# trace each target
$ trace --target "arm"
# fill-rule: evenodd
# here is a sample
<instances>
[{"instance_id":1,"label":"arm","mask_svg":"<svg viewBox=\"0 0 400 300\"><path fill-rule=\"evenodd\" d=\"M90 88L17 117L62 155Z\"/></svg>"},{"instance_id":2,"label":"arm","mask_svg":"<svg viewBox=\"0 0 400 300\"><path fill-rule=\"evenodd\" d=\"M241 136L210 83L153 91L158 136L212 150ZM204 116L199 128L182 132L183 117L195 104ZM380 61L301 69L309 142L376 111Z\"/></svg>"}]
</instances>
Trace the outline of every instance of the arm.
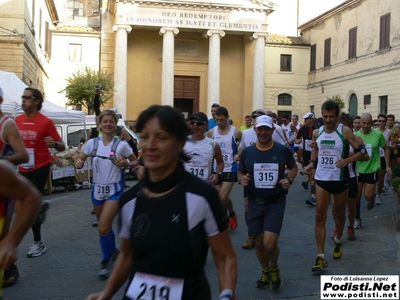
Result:
<instances>
[{"instance_id":1,"label":"arm","mask_svg":"<svg viewBox=\"0 0 400 300\"><path fill-rule=\"evenodd\" d=\"M122 239L121 245L121 249L114 267L108 280L102 292L96 294L92 294L87 297L86 300L107 300L112 299L113 295L118 291L128 278L130 274L133 263L133 257L130 246L131 241L128 239Z\"/></svg>"},{"instance_id":2,"label":"arm","mask_svg":"<svg viewBox=\"0 0 400 300\"><path fill-rule=\"evenodd\" d=\"M304 162L305 167L304 170L306 174L311 174L314 168L315 170L316 166L316 160L318 157L318 147L316 141L318 133L318 129L315 129L312 136L313 146L311 153L311 158L310 162Z\"/></svg>"},{"instance_id":3,"label":"arm","mask_svg":"<svg viewBox=\"0 0 400 300\"><path fill-rule=\"evenodd\" d=\"M240 143L242 135L242 132L236 128L235 131L234 136L235 134L235 141L238 143Z\"/></svg>"},{"instance_id":4,"label":"arm","mask_svg":"<svg viewBox=\"0 0 400 300\"><path fill-rule=\"evenodd\" d=\"M36 188L26 179L16 174L11 164L5 161L0 161L0 172L2 179L0 182L0 195L2 196L16 199L16 203L19 207L18 212L15 217L11 230L0 244L0 269L6 269L17 260L17 248L24 236L33 223L40 209L40 194Z\"/></svg>"},{"instance_id":5,"label":"arm","mask_svg":"<svg viewBox=\"0 0 400 300\"><path fill-rule=\"evenodd\" d=\"M231 243L229 234L228 230L224 230L224 231L214 236L208 238L208 242L211 248L216 266L218 270L219 290L221 292L227 289L233 292L235 291L237 278L237 262L235 253L233 247Z\"/></svg>"},{"instance_id":6,"label":"arm","mask_svg":"<svg viewBox=\"0 0 400 300\"><path fill-rule=\"evenodd\" d=\"M392 171L390 165L390 150L391 148L386 145L384 146L386 147L383 147L385 151L386 170L386 173L390 176L392 176Z\"/></svg>"},{"instance_id":7,"label":"arm","mask_svg":"<svg viewBox=\"0 0 400 300\"><path fill-rule=\"evenodd\" d=\"M5 159L9 161L15 165L28 162L29 161L29 157L24 144L21 137L18 129L15 123L13 122L8 122L5 127L4 130L4 138L7 143L9 143L13 150L14 150L15 154L3 157Z\"/></svg>"},{"instance_id":8,"label":"arm","mask_svg":"<svg viewBox=\"0 0 400 300\"><path fill-rule=\"evenodd\" d=\"M286 145L290 145L290 143L285 130L282 130L283 134L286 144Z\"/></svg>"},{"instance_id":9,"label":"arm","mask_svg":"<svg viewBox=\"0 0 400 300\"><path fill-rule=\"evenodd\" d=\"M390 131L389 134L389 136L388 136L391 143L390 149L394 149L397 148L397 142L392 131Z\"/></svg>"},{"instance_id":10,"label":"arm","mask_svg":"<svg viewBox=\"0 0 400 300\"><path fill-rule=\"evenodd\" d=\"M214 137L213 136L214 129L215 128L211 129L210 130L206 132L206 135L210 138Z\"/></svg>"},{"instance_id":11,"label":"arm","mask_svg":"<svg viewBox=\"0 0 400 300\"><path fill-rule=\"evenodd\" d=\"M209 183L213 185L217 185L218 184L220 179L220 175L223 171L224 167L224 163L221 151L221 149L218 143L214 143L214 154L216 162L216 166L215 171L216 169L216 174L212 174L209 179Z\"/></svg>"},{"instance_id":12,"label":"arm","mask_svg":"<svg viewBox=\"0 0 400 300\"><path fill-rule=\"evenodd\" d=\"M362 146L363 145L362 140L360 137L356 138L356 137L350 128L344 126L343 129L344 137L353 148L355 153L347 158L337 160L336 165L338 168L342 168L353 162L358 161L368 160L370 158L369 157L368 153L363 154L360 150L360 145ZM361 139L361 144L360 142Z\"/></svg>"}]
</instances>

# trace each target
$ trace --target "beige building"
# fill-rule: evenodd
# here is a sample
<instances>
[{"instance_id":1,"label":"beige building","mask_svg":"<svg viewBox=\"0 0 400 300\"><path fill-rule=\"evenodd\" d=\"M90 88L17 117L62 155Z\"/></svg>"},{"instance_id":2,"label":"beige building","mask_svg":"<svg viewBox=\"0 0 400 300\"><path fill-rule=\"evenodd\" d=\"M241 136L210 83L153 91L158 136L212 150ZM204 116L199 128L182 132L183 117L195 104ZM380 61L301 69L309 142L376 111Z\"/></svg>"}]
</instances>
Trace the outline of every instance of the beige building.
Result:
<instances>
[{"instance_id":1,"label":"beige building","mask_svg":"<svg viewBox=\"0 0 400 300\"><path fill-rule=\"evenodd\" d=\"M265 92L265 39L267 35L268 15L273 11L273 4L268 1L231 0L207 1L207 6L201 1L188 0L176 2L168 1L118 1L109 3L103 17L103 25L104 39L102 43L102 68L107 68L115 74L115 97L114 106L129 119L134 119L140 112L151 104L161 104L172 105L179 108L188 115L198 110L209 113L211 104L215 102L227 107L234 124L240 124L245 114L249 113L252 109L264 106Z\"/></svg>"},{"instance_id":2,"label":"beige building","mask_svg":"<svg viewBox=\"0 0 400 300\"><path fill-rule=\"evenodd\" d=\"M31 1L19 0L11 1L0 1L0 65L0 69L4 71L13 72L28 85L39 88L43 91L47 91L49 76L49 61L51 57L51 34L50 30L53 25L58 23L58 15L53 0L35 0ZM17 102L21 99L15 99Z\"/></svg>"},{"instance_id":3,"label":"beige building","mask_svg":"<svg viewBox=\"0 0 400 300\"><path fill-rule=\"evenodd\" d=\"M321 105L326 98L336 94L340 95L346 104L345 111L353 115L369 112L375 117L380 113L391 113L398 117L400 117L400 25L400 9L399 2L395 0L349 0L299 27L303 38L311 44L307 92L309 106L315 106L317 116Z\"/></svg>"}]
</instances>

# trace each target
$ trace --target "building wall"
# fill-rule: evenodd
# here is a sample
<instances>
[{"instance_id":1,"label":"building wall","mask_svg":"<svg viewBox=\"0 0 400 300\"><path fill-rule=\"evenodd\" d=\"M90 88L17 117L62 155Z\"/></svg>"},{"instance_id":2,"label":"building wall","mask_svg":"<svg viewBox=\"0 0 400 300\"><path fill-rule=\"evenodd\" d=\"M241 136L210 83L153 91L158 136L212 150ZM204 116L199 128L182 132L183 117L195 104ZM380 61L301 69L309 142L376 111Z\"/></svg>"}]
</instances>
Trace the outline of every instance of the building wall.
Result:
<instances>
[{"instance_id":1,"label":"building wall","mask_svg":"<svg viewBox=\"0 0 400 300\"><path fill-rule=\"evenodd\" d=\"M127 119L135 120L139 113L150 105L161 103L161 84L163 37L155 30L143 30L134 28L128 36L128 50ZM243 35L227 35L221 38L220 105L226 106L235 125L241 123L244 116L249 112L244 112L244 108L251 108L251 100L252 89L245 88L245 68L249 69L249 64L252 64L252 60L245 60L245 44L252 44L253 42L246 40ZM195 76L200 77L200 99L199 110L208 114L210 109L207 104L208 60L209 39L203 37L201 32L180 32L174 39L190 40L198 42L198 55L175 55L174 76ZM111 59L112 53L106 55Z\"/></svg>"},{"instance_id":2,"label":"building wall","mask_svg":"<svg viewBox=\"0 0 400 300\"><path fill-rule=\"evenodd\" d=\"M309 58L309 46L301 46L267 45L266 49L265 62L265 108L269 109L275 112L282 111L292 111L293 114L303 115L310 110L308 102L307 86L308 82ZM292 72L280 72L280 60L281 54L292 55ZM278 105L278 95L279 95L284 93L292 95L292 105L288 106Z\"/></svg>"},{"instance_id":3,"label":"building wall","mask_svg":"<svg viewBox=\"0 0 400 300\"><path fill-rule=\"evenodd\" d=\"M0 26L10 30L15 30L15 34L0 38L0 69L14 73L29 86L37 88L43 91L46 90L48 78L48 58L45 52L45 48L44 43L46 39L45 22L52 26L52 21L49 14L48 9L44 0L39 0L35 2L35 8L33 9L32 1L17 0L0 2Z\"/></svg>"},{"instance_id":4,"label":"building wall","mask_svg":"<svg viewBox=\"0 0 400 300\"><path fill-rule=\"evenodd\" d=\"M345 112L349 107L349 98L354 91L358 98L358 114L369 110L375 117L379 112L379 95L389 95L388 113L400 114L399 97L396 91L400 74L400 8L396 0L363 0L359 1L351 1L354 3L351 7L333 12L315 23L312 27L302 28L303 38L309 41L311 45L316 44L317 50L316 71L309 74L309 103L314 103L319 107L327 97L338 94L345 100L346 105ZM380 51L379 49L380 17L388 13L391 13L390 34L390 48ZM349 30L357 26L357 59L348 60ZM331 37L331 66L323 69L324 57L324 40ZM371 105L364 108L363 101L364 95L371 95Z\"/></svg>"}]
</instances>

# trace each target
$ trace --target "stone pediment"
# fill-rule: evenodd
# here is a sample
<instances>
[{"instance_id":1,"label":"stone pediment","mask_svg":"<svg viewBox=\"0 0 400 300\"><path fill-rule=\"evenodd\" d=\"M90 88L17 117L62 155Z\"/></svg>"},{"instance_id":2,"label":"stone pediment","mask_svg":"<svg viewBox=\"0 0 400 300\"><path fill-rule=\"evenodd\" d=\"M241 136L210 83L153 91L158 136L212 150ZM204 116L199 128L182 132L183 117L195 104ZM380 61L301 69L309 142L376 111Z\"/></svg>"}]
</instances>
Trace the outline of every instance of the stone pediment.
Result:
<instances>
[{"instance_id":1,"label":"stone pediment","mask_svg":"<svg viewBox=\"0 0 400 300\"><path fill-rule=\"evenodd\" d=\"M116 24L122 24L133 25L143 27L173 27L189 29L202 30L210 29L237 32L267 32L267 16L273 11L274 5L272 2L265 0L216 0L202 1L188 0L184 1L148 0L144 1L128 0L117 0Z\"/></svg>"}]
</instances>

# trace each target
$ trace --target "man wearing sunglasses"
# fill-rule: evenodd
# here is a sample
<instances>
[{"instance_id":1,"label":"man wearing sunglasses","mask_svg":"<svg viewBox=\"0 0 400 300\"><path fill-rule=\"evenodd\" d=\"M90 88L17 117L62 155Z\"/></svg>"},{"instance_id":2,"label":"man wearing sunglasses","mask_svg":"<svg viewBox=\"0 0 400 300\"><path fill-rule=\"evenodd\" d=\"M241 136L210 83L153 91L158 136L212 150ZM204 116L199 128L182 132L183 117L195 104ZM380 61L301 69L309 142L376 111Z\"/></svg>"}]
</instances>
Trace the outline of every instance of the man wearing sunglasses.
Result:
<instances>
[{"instance_id":1,"label":"man wearing sunglasses","mask_svg":"<svg viewBox=\"0 0 400 300\"><path fill-rule=\"evenodd\" d=\"M43 190L49 176L51 161L51 155L48 148L53 148L59 151L65 151L65 146L56 129L52 120L40 113L43 102L43 95L39 90L27 87L24 91L22 98L22 108L25 112L14 120L18 127L29 156L29 162L19 165L18 169L21 175L29 179L39 191ZM42 203L42 209L35 221L32 227L34 241L27 254L28 257L36 257L45 253L47 249L41 240L41 225L44 221L46 212L49 208L49 204L46 201Z\"/></svg>"},{"instance_id":2,"label":"man wearing sunglasses","mask_svg":"<svg viewBox=\"0 0 400 300\"><path fill-rule=\"evenodd\" d=\"M188 123L192 133L188 138L185 144L183 151L191 157L190 161L184 164L186 171L208 182L212 185L216 185L220 183L222 172L224 168L224 163L219 144L214 142L211 138L205 136L204 131L208 124L207 116L201 112L197 112L188 118ZM216 172L212 172L213 169L214 159L216 164Z\"/></svg>"}]
</instances>

